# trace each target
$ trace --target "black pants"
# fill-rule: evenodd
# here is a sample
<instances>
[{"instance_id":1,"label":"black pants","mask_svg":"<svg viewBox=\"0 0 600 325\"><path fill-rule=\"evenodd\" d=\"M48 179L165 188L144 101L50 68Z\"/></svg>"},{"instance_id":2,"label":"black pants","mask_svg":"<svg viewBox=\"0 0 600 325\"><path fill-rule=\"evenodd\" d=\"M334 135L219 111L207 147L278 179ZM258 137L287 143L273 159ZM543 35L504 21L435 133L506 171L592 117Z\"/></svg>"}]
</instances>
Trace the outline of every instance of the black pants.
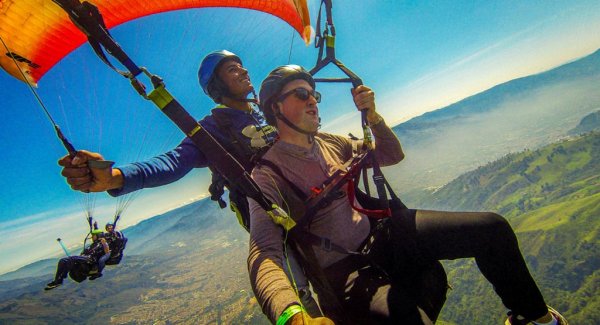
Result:
<instances>
[{"instance_id":1,"label":"black pants","mask_svg":"<svg viewBox=\"0 0 600 325\"><path fill-rule=\"evenodd\" d=\"M80 264L90 264L91 262L90 258L83 256L72 256L68 257L64 257L59 260L55 277L55 282L62 282L68 275L71 270L75 267Z\"/></svg>"},{"instance_id":2,"label":"black pants","mask_svg":"<svg viewBox=\"0 0 600 325\"><path fill-rule=\"evenodd\" d=\"M327 268L325 273L351 321L360 324L388 323L393 324L432 324L438 314L427 316L422 305L422 298L427 295L420 279L427 267L437 260L465 258L473 257L482 273L492 285L506 307L511 310L530 319L537 319L546 314L547 310L543 297L528 270L519 248L515 234L506 220L497 214L482 212L448 212L404 209L396 212L389 222L389 232L380 232L375 235L379 245L374 247L373 260L381 267L375 267L363 259L356 257L349 257Z\"/></svg>"}]
</instances>

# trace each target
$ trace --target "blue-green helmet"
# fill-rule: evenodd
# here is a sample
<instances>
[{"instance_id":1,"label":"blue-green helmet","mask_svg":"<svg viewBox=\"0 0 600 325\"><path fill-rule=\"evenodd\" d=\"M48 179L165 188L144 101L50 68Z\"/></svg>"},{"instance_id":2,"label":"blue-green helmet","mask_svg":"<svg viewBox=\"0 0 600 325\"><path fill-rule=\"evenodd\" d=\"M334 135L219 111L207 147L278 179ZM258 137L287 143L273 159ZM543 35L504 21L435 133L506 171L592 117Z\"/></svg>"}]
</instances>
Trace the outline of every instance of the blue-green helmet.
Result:
<instances>
[{"instance_id":1,"label":"blue-green helmet","mask_svg":"<svg viewBox=\"0 0 600 325\"><path fill-rule=\"evenodd\" d=\"M213 51L202 60L198 73L199 82L204 92L216 102L218 103L221 101L221 97L228 94L228 90L222 81L216 76L216 71L220 65L229 60L234 60L242 64L241 59L235 54L227 50Z\"/></svg>"}]
</instances>

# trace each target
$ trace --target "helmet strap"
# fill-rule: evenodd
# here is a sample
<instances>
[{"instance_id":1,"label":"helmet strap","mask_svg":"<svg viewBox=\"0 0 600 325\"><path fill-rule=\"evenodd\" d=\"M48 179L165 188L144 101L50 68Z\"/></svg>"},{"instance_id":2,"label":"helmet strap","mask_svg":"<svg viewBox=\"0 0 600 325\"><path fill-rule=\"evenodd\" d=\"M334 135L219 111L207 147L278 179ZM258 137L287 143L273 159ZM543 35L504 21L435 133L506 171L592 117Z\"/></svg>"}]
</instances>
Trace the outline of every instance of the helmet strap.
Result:
<instances>
[{"instance_id":1,"label":"helmet strap","mask_svg":"<svg viewBox=\"0 0 600 325\"><path fill-rule=\"evenodd\" d=\"M257 95L254 89L252 91L252 98L234 99L235 100L243 102L247 102L252 103L258 105L259 105L259 102L257 98Z\"/></svg>"},{"instance_id":2,"label":"helmet strap","mask_svg":"<svg viewBox=\"0 0 600 325\"><path fill-rule=\"evenodd\" d=\"M231 98L232 100L242 102L252 103L258 105L258 100L255 98L247 98L241 99Z\"/></svg>"},{"instance_id":3,"label":"helmet strap","mask_svg":"<svg viewBox=\"0 0 600 325\"><path fill-rule=\"evenodd\" d=\"M219 93L221 98L220 102L222 102L223 97L226 97L233 101L248 103L252 103L257 105L259 104L256 93L253 89L252 92L252 98L237 98L233 96L229 90L223 83L220 79L216 78L218 79L214 80L218 82Z\"/></svg>"},{"instance_id":4,"label":"helmet strap","mask_svg":"<svg viewBox=\"0 0 600 325\"><path fill-rule=\"evenodd\" d=\"M294 130L300 133L307 135L308 143L311 144L314 142L314 138L317 133L317 131L311 132L300 128L287 119L284 115L280 113L279 109L275 109L275 114L274 114L276 118L282 121L288 126ZM318 128L322 127L320 123Z\"/></svg>"}]
</instances>

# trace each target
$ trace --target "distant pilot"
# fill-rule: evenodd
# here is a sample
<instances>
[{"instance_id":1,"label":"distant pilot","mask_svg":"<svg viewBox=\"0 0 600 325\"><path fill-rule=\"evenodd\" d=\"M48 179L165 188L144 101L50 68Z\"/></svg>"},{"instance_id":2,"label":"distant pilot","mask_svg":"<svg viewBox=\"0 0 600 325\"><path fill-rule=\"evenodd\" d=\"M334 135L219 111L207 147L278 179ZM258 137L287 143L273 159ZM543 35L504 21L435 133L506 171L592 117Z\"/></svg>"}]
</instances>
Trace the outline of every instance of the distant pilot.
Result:
<instances>
[{"instance_id":1,"label":"distant pilot","mask_svg":"<svg viewBox=\"0 0 600 325\"><path fill-rule=\"evenodd\" d=\"M106 262L110 256L110 251L109 246L106 240L103 236L103 230L92 230L92 243L86 248L85 248L80 256L71 256L60 259L58 263L55 278L54 280L46 285L45 290L50 290L62 285L63 281L74 267L79 264L90 264L92 265L97 264L97 272L90 277L90 281L102 276L102 271Z\"/></svg>"}]
</instances>

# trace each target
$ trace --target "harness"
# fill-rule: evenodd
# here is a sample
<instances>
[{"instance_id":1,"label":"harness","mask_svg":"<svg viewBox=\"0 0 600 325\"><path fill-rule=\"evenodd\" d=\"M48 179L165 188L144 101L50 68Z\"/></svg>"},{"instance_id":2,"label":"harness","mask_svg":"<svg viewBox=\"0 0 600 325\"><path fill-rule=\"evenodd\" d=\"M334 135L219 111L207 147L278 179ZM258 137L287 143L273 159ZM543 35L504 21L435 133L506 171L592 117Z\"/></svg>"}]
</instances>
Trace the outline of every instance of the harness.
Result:
<instances>
[{"instance_id":1,"label":"harness","mask_svg":"<svg viewBox=\"0 0 600 325\"><path fill-rule=\"evenodd\" d=\"M386 197L373 198L359 189L360 176L367 173L366 169L375 161L372 151L367 151L353 157L344 163L341 168L328 177L321 186L313 187L310 195L306 195L299 187L288 179L277 165L266 159L261 159L257 162L257 166L266 166L278 175L290 188L297 197L305 202L306 210L301 218L295 218L296 226L289 231L293 233L297 233L308 239L302 241L321 248L326 251L335 251L343 254L354 255L362 255L362 253L351 251L333 242L328 238L316 235L308 231L315 215L322 209L344 196L343 187L348 185L348 193L347 198L353 209L371 218L380 220L391 216L391 210ZM378 164L373 169L378 169L379 173L375 172L374 181L383 183L388 189L393 201L399 202L399 208L406 208L391 188L380 172L380 168ZM362 207L358 207L355 202L356 198L360 202L367 204ZM377 207L369 208L373 203L378 203ZM365 182L365 189L369 188L369 184ZM378 192L383 195L388 192Z\"/></svg>"},{"instance_id":2,"label":"harness","mask_svg":"<svg viewBox=\"0 0 600 325\"><path fill-rule=\"evenodd\" d=\"M369 150L355 155L346 162L319 186L313 187L308 195L301 189L287 178L279 167L273 162L263 158L257 162L257 166L264 166L271 170L287 184L297 198L305 203L306 209L300 218L293 218L297 225L289 230L288 237L291 241L292 247L298 254L309 278L318 293L321 306L325 312L343 323L347 321L341 304L318 262L314 251L315 247L327 252L332 251L350 256L365 258L373 266L382 269L371 257L371 252L375 239L376 233L387 227L386 223L391 215L390 200L394 208L407 209L387 183L377 163L373 152ZM350 250L334 242L328 238L314 234L309 229L315 215L334 201L341 199L346 199L350 201L350 205L358 211L368 216L372 224L371 231L364 245L357 251ZM373 167L375 176L374 181L381 182L389 189L379 194L384 195L390 194L393 199L389 200L385 197L374 198L359 189L360 177L366 175L368 167ZM346 185L348 189L348 195L343 195ZM361 204L359 208L355 203L355 198ZM368 182L363 186L368 189Z\"/></svg>"},{"instance_id":3,"label":"harness","mask_svg":"<svg viewBox=\"0 0 600 325\"><path fill-rule=\"evenodd\" d=\"M229 190L230 209L235 213L240 225L249 232L250 228L250 217L247 199L247 195L238 187L236 182L231 183L221 173L211 166L208 166L212 173L211 183L209 186L210 199L218 203L221 209L225 208L227 204L222 198L226 186ZM243 138L239 130L235 129L231 119L229 115L221 112L217 109L212 112L212 116L221 132L229 137L229 148L233 151L234 155L247 172L251 172L257 160L259 160L270 147L273 143L269 143L261 148L254 149L245 143L249 140Z\"/></svg>"},{"instance_id":4,"label":"harness","mask_svg":"<svg viewBox=\"0 0 600 325\"><path fill-rule=\"evenodd\" d=\"M285 182L296 196L305 202L307 208L301 218L294 219L297 225L289 230L288 237L319 297L319 302L325 314L337 323L352 323L344 309L325 273L318 263L314 249L337 252L375 268L388 278L392 285L399 285L410 294L431 319L436 319L445 302L448 285L445 272L439 261L426 260L417 254L415 238L410 225L410 214L415 210L409 210L395 193L381 172L372 151L367 151L356 155L343 164L343 168L335 172L320 186L311 189L309 196L285 177L281 169L272 162L263 158L259 161L259 165L269 168ZM314 234L310 231L310 225L317 212L333 202L340 199L347 199L355 210L367 216L371 224L371 232L357 251L349 250L325 237ZM380 179L390 198L370 196L368 182L364 182L364 192L360 187L360 180L368 178L367 171L372 166L374 182ZM348 186L346 198L339 194L344 186Z\"/></svg>"}]
</instances>

